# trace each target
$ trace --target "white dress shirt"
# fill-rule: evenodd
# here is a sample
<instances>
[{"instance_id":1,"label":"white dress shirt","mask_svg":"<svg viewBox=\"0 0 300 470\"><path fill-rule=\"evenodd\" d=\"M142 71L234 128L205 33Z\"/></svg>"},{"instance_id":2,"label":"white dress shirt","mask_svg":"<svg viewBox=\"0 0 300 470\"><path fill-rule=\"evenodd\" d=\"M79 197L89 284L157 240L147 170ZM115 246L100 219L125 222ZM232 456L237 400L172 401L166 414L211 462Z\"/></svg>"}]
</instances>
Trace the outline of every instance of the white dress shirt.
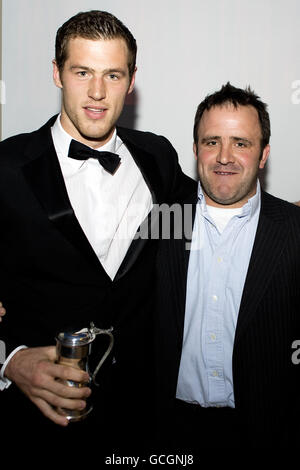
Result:
<instances>
[{"instance_id":1,"label":"white dress shirt","mask_svg":"<svg viewBox=\"0 0 300 470\"><path fill-rule=\"evenodd\" d=\"M152 195L139 169L127 148L115 131L109 142L97 149L101 151L108 151L118 154L121 160L120 164L113 176L105 170L97 160L91 159L80 161L68 157L69 146L72 138L62 127L59 115L51 130L54 144L70 201L77 219L86 236L108 276L113 280L139 227L153 207ZM4 371L9 361L15 353L26 346L19 346L9 356L4 363L0 371L0 390L7 388L11 382L4 377Z\"/></svg>"},{"instance_id":2,"label":"white dress shirt","mask_svg":"<svg viewBox=\"0 0 300 470\"><path fill-rule=\"evenodd\" d=\"M115 131L111 139L107 143L96 150L113 152L119 155L121 162L113 176L99 164L98 160L90 159L83 161L76 160L68 157L69 146L72 138L62 127L59 116L51 130L54 144L62 171L70 201L76 216L85 234L102 265L111 279L114 279L138 228L151 210L153 205L150 191L136 163L126 147Z\"/></svg>"}]
</instances>

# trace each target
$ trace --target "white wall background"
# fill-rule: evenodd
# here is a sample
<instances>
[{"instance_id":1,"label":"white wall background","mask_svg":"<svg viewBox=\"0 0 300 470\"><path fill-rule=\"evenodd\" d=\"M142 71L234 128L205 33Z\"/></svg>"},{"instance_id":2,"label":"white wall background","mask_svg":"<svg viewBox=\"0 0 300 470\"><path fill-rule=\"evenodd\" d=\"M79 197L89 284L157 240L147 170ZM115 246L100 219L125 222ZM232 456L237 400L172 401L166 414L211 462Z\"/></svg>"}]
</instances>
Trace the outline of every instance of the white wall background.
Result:
<instances>
[{"instance_id":1,"label":"white wall background","mask_svg":"<svg viewBox=\"0 0 300 470\"><path fill-rule=\"evenodd\" d=\"M53 86L51 61L54 55L54 44L56 31L60 25L75 13L92 9L101 9L113 13L127 25L137 39L138 45L138 71L135 94L129 102L121 122L142 130L150 130L168 137L178 151L181 164L186 173L195 176L195 166L192 151L192 131L194 115L198 104L207 94L216 90L229 80L235 86L244 87L249 84L268 103L272 126L271 155L265 177L265 188L272 193L292 202L300 199L299 175L300 171L300 0L150 0L3 0L2 63L3 76L2 89L2 138L39 128L50 116L59 111L60 101L59 91Z\"/></svg>"}]
</instances>

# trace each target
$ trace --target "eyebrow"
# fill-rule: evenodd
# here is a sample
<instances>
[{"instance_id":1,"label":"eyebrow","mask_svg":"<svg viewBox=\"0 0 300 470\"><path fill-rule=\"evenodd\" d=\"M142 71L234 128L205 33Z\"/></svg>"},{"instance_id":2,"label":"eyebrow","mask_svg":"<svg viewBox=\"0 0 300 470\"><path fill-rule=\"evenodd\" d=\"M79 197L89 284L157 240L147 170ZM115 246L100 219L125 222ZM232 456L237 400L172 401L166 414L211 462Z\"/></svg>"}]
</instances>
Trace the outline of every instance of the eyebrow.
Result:
<instances>
[{"instance_id":1,"label":"eyebrow","mask_svg":"<svg viewBox=\"0 0 300 470\"><path fill-rule=\"evenodd\" d=\"M70 66L70 70L76 69L89 70L94 71L94 69L92 69L86 66L78 65L75 64L75 65Z\"/></svg>"},{"instance_id":2,"label":"eyebrow","mask_svg":"<svg viewBox=\"0 0 300 470\"><path fill-rule=\"evenodd\" d=\"M205 143L211 140L221 140L221 137L219 136L209 136L202 138L201 143Z\"/></svg>"},{"instance_id":3,"label":"eyebrow","mask_svg":"<svg viewBox=\"0 0 300 470\"><path fill-rule=\"evenodd\" d=\"M232 140L246 143L251 145L253 143L248 139L240 137L236 137L234 136L230 138L232 139Z\"/></svg>"}]
</instances>

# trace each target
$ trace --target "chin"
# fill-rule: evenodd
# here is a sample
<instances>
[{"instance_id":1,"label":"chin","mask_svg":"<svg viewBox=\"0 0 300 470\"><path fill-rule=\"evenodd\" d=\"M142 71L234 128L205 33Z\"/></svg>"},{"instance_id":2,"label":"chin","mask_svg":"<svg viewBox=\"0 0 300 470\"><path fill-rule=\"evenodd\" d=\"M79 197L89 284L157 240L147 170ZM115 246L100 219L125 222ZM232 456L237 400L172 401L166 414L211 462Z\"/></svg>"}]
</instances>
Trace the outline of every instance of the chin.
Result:
<instances>
[{"instance_id":1,"label":"chin","mask_svg":"<svg viewBox=\"0 0 300 470\"><path fill-rule=\"evenodd\" d=\"M93 129L87 128L89 129L80 129L80 133L84 139L85 138L87 140L97 140L101 141L107 139L113 131L109 130L97 129Z\"/></svg>"},{"instance_id":2,"label":"chin","mask_svg":"<svg viewBox=\"0 0 300 470\"><path fill-rule=\"evenodd\" d=\"M226 194L214 194L210 193L212 194L208 194L209 198L214 202L218 204L226 206L229 205L235 204L240 201L239 200L238 198L232 195Z\"/></svg>"}]
</instances>

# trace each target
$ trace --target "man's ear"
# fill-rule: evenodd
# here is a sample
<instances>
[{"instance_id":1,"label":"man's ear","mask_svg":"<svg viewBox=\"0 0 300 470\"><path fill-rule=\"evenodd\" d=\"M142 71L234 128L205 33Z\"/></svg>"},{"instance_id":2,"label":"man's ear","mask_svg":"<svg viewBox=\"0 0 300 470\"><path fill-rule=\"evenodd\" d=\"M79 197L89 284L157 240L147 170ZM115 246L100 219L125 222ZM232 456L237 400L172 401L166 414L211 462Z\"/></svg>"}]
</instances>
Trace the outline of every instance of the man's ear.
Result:
<instances>
[{"instance_id":1,"label":"man's ear","mask_svg":"<svg viewBox=\"0 0 300 470\"><path fill-rule=\"evenodd\" d=\"M266 163L270 153L270 146L271 145L267 144L262 153L262 157L259 164L259 168L262 169L263 169Z\"/></svg>"},{"instance_id":2,"label":"man's ear","mask_svg":"<svg viewBox=\"0 0 300 470\"><path fill-rule=\"evenodd\" d=\"M133 90L135 82L135 78L137 70L137 67L135 67L135 69L131 79L127 94L130 94Z\"/></svg>"},{"instance_id":3,"label":"man's ear","mask_svg":"<svg viewBox=\"0 0 300 470\"><path fill-rule=\"evenodd\" d=\"M197 159L197 154L198 150L197 145L194 141L193 146L193 152L196 159Z\"/></svg>"},{"instance_id":4,"label":"man's ear","mask_svg":"<svg viewBox=\"0 0 300 470\"><path fill-rule=\"evenodd\" d=\"M52 60L53 68L53 80L55 84L58 88L62 88L62 82L61 82L59 69L55 60L55 59Z\"/></svg>"}]
</instances>

